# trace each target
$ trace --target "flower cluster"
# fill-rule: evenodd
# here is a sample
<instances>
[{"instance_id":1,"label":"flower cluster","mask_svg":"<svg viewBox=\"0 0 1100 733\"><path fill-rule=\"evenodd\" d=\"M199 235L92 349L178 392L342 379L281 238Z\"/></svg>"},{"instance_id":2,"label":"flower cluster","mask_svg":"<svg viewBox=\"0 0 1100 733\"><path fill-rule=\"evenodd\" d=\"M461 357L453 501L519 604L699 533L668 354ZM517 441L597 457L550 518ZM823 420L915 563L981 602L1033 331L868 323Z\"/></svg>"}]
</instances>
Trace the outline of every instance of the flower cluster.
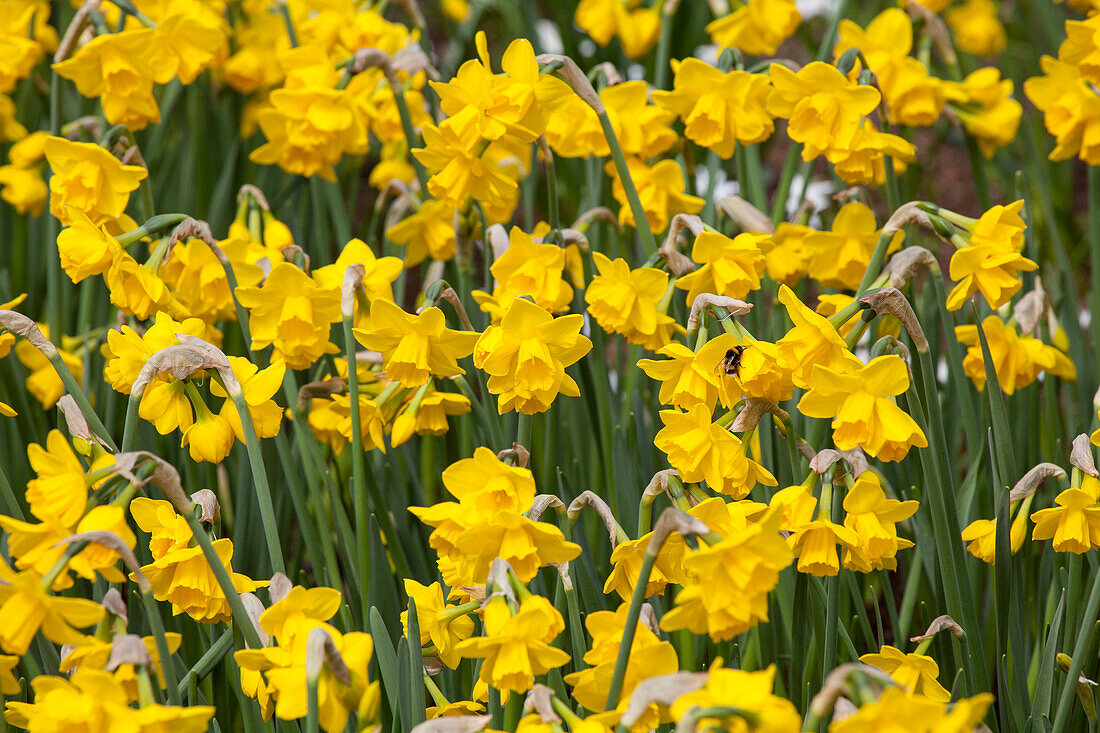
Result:
<instances>
[{"instance_id":1,"label":"flower cluster","mask_svg":"<svg viewBox=\"0 0 1100 733\"><path fill-rule=\"evenodd\" d=\"M5 723L28 730L195 731L297 726L310 731L438 730L576 733L663 730L820 731L1083 728L1095 721L1093 640L1100 582L1079 557L1100 549L1097 368L1100 348L1100 0L1026 4L1018 14L995 0L909 0L825 13L795 0L365 3L354 0L92 0L63 8L41 0L0 2L0 219L6 227L0 277L0 679Z\"/></svg>"}]
</instances>

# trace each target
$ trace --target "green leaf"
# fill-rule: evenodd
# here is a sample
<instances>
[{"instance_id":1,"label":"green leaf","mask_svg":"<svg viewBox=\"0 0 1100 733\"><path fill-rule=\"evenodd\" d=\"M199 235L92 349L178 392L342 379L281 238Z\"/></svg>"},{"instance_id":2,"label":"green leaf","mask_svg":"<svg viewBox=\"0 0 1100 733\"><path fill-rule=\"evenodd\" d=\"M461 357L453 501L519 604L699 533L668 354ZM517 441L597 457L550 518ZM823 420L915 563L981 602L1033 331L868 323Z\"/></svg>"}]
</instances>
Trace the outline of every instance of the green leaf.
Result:
<instances>
[{"instance_id":1,"label":"green leaf","mask_svg":"<svg viewBox=\"0 0 1100 733\"><path fill-rule=\"evenodd\" d=\"M402 686L398 674L398 659L391 640L391 636L381 616L376 608L370 608L370 625L374 646L374 657L378 664L383 689L396 719L399 711L397 695Z\"/></svg>"}]
</instances>

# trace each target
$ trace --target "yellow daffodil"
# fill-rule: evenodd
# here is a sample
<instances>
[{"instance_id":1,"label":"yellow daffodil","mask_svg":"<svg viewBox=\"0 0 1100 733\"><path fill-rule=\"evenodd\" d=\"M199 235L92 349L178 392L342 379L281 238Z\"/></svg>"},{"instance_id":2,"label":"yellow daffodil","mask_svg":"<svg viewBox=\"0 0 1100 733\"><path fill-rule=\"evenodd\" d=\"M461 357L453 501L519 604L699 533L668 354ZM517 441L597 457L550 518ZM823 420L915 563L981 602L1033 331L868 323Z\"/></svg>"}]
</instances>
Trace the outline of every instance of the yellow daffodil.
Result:
<instances>
[{"instance_id":1,"label":"yellow daffodil","mask_svg":"<svg viewBox=\"0 0 1100 733\"><path fill-rule=\"evenodd\" d=\"M662 305L668 288L669 276L664 271L647 267L633 269L621 258L613 260L598 252L593 252L593 259L597 272L585 292L585 300L588 305L588 312L606 332L622 334L629 342L655 350L667 345L677 324L667 313L667 302Z\"/></svg>"},{"instance_id":2,"label":"yellow daffodil","mask_svg":"<svg viewBox=\"0 0 1100 733\"><path fill-rule=\"evenodd\" d=\"M649 103L646 82L630 81L604 88L599 94L616 137L626 155L648 159L667 151L676 141L676 135L670 126L677 116L673 111ZM600 121L592 107L578 97L570 97L549 118L546 130L547 141L557 155L564 157L607 156L610 150Z\"/></svg>"},{"instance_id":3,"label":"yellow daffodil","mask_svg":"<svg viewBox=\"0 0 1100 733\"><path fill-rule=\"evenodd\" d=\"M532 142L545 130L547 116L573 92L564 82L550 75L540 75L532 44L526 39L515 39L508 47L501 58L502 74L494 75L491 69L485 32L479 31L474 37L479 59L465 62L457 71L454 78L446 83L432 82L431 86L439 96L441 109L448 115L458 114L467 106L475 108L480 116L480 136L486 140L496 140L509 133L524 142Z\"/></svg>"},{"instance_id":4,"label":"yellow daffodil","mask_svg":"<svg viewBox=\"0 0 1100 733\"><path fill-rule=\"evenodd\" d=\"M34 703L9 702L5 719L11 724L30 730L72 730L78 728L93 731L146 731L169 730L185 733L200 733L206 729L215 712L214 706L168 706L151 703L139 709L131 708L127 691L117 676L103 670L82 667L69 678L43 675L33 679Z\"/></svg>"},{"instance_id":5,"label":"yellow daffodil","mask_svg":"<svg viewBox=\"0 0 1100 733\"><path fill-rule=\"evenodd\" d=\"M494 323L498 323L513 300L524 295L533 299L534 303L552 313L560 313L568 310L573 298L573 289L563 278L563 272L566 262L565 250L556 244L535 242L533 237L514 226L509 233L509 247L492 263L491 272L496 283L491 295L479 290L473 291L473 297L485 312L489 313Z\"/></svg>"},{"instance_id":6,"label":"yellow daffodil","mask_svg":"<svg viewBox=\"0 0 1100 733\"><path fill-rule=\"evenodd\" d=\"M611 570L606 579L603 589L605 594L616 592L623 601L630 601L640 573L643 560L652 536L651 531L635 540L625 539L618 541L610 557ZM664 591L668 584L683 581L682 562L684 547L683 541L671 536L662 546L651 572L645 591L646 598Z\"/></svg>"},{"instance_id":7,"label":"yellow daffodil","mask_svg":"<svg viewBox=\"0 0 1100 733\"><path fill-rule=\"evenodd\" d=\"M998 308L1010 299L1021 287L1017 272L1035 270L1039 265L1019 254L1023 246L1026 226L1019 214L1024 202L1019 200L1007 206L994 206L975 221L951 214L952 220L961 222L968 233L960 238L966 245L958 248L951 260L949 273L952 279L959 281L947 298L948 310L958 310L972 294L980 291L992 309Z\"/></svg>"},{"instance_id":8,"label":"yellow daffodil","mask_svg":"<svg viewBox=\"0 0 1100 733\"><path fill-rule=\"evenodd\" d=\"M980 56L989 56L998 54L1004 50L1007 42L1005 29L997 16L999 6L991 0L965 0L950 9L944 16L948 25L955 33L955 42L960 51Z\"/></svg>"},{"instance_id":9,"label":"yellow daffodil","mask_svg":"<svg viewBox=\"0 0 1100 733\"><path fill-rule=\"evenodd\" d=\"M879 653L865 654L860 657L860 661L883 670L891 675L892 678L905 688L910 696L920 696L942 704L950 700L950 694L938 681L939 667L933 658L920 654L905 654L893 646L884 645Z\"/></svg>"},{"instance_id":10,"label":"yellow daffodil","mask_svg":"<svg viewBox=\"0 0 1100 733\"><path fill-rule=\"evenodd\" d=\"M777 282L789 286L794 285L807 274L807 265L810 259L809 251L804 241L814 230L806 226L782 221L773 236L775 246L766 255L766 266L768 277Z\"/></svg>"},{"instance_id":11,"label":"yellow daffodil","mask_svg":"<svg viewBox=\"0 0 1100 733\"><path fill-rule=\"evenodd\" d=\"M280 358L292 369L307 368L326 351L335 350L329 341L330 324L340 319L339 292L322 287L308 275L294 265L284 262L274 267L261 287L238 287L236 295L241 304L250 311L250 324L253 349L261 349L273 344L276 357Z\"/></svg>"},{"instance_id":12,"label":"yellow daffodil","mask_svg":"<svg viewBox=\"0 0 1100 733\"><path fill-rule=\"evenodd\" d=\"M840 370L820 365L814 366L808 391L799 402L798 410L809 417L832 418L833 438L837 448L849 450L859 446L869 455L885 461L897 461L905 457L911 447L928 447L927 439L912 417L899 408L892 398L905 392L909 387L908 368L898 355L883 355L864 365L851 356Z\"/></svg>"},{"instance_id":13,"label":"yellow daffodil","mask_svg":"<svg viewBox=\"0 0 1100 733\"><path fill-rule=\"evenodd\" d=\"M810 388L813 368L820 365L835 369L842 369L850 354L842 338L829 321L806 307L786 285L780 287L778 298L785 307L794 327L777 342L779 366L788 371L795 385L804 389Z\"/></svg>"},{"instance_id":14,"label":"yellow daffodil","mask_svg":"<svg viewBox=\"0 0 1100 733\"><path fill-rule=\"evenodd\" d=\"M31 213L35 216L40 215L49 194L49 189L43 178L44 144L48 136L46 132L38 131L26 136L14 143L8 151L9 164L0 167L0 198L12 205L21 214Z\"/></svg>"},{"instance_id":15,"label":"yellow daffodil","mask_svg":"<svg viewBox=\"0 0 1100 733\"><path fill-rule=\"evenodd\" d=\"M1053 549L1057 552L1069 552L1081 554L1100 546L1100 509L1094 483L1091 490L1085 487L1065 489L1055 499L1056 507L1036 511L1030 517L1035 526L1031 535L1034 540L1053 539Z\"/></svg>"},{"instance_id":16,"label":"yellow daffodil","mask_svg":"<svg viewBox=\"0 0 1100 733\"><path fill-rule=\"evenodd\" d=\"M139 527L154 536L155 542L150 546L154 562L140 568L152 585L152 592L157 600L170 602L174 614L186 613L200 623L226 622L231 616L228 603L200 547L190 547L193 536L188 524L178 516L167 501L136 498L130 503L130 512ZM215 539L213 545L220 561L232 580L237 593L250 592L267 585L266 581L254 581L232 570L230 563L234 550L231 539Z\"/></svg>"},{"instance_id":17,"label":"yellow daffodil","mask_svg":"<svg viewBox=\"0 0 1100 733\"><path fill-rule=\"evenodd\" d=\"M70 222L67 206L82 212L98 224L106 219L115 219L122 215L130 195L148 175L147 170L139 166L122 164L106 150L94 144L74 142L58 137L49 137L44 144L45 157L54 174L50 179L50 213L67 226Z\"/></svg>"},{"instance_id":18,"label":"yellow daffodil","mask_svg":"<svg viewBox=\"0 0 1100 733\"><path fill-rule=\"evenodd\" d=\"M498 411L501 415L510 410L531 414L546 411L559 393L568 396L579 396L579 390L574 380L564 370L591 350L591 341L579 333L583 318L577 314L554 318L542 308L522 298L516 298L509 304L499 325L491 326L477 339L473 356L475 365L489 375L488 390L498 396Z\"/></svg>"},{"instance_id":19,"label":"yellow daffodil","mask_svg":"<svg viewBox=\"0 0 1100 733\"><path fill-rule=\"evenodd\" d=\"M367 128L360 109L347 91L337 88L338 72L322 55L306 58L310 47L297 48L304 67L297 69L297 82L272 91L267 100L267 105L258 113L258 123L268 142L251 152L250 160L265 165L277 164L289 173L307 177L316 175L333 182L337 180L333 168L345 154L364 153L368 147Z\"/></svg>"},{"instance_id":20,"label":"yellow daffodil","mask_svg":"<svg viewBox=\"0 0 1100 733\"><path fill-rule=\"evenodd\" d=\"M979 519L970 523L961 533L961 539L967 543L968 552L982 561L992 565L996 563L996 553L997 533L996 520L984 519ZM1012 522L1010 529L1010 551L1014 554L1022 548L1027 532L1027 524L1028 514L1027 507L1023 507Z\"/></svg>"},{"instance_id":21,"label":"yellow daffodil","mask_svg":"<svg viewBox=\"0 0 1100 733\"><path fill-rule=\"evenodd\" d=\"M72 648L60 661L59 672L72 672L81 668L102 669L107 667L113 647L111 642L100 640L94 637L86 637L81 645ZM137 668L134 664L121 664L114 671L114 679L122 685L130 699L136 701L140 698ZM156 637L144 636L142 642L153 663L152 668L161 689L165 689L166 683ZM176 654L182 642L181 634L174 632L166 632L164 636L169 653Z\"/></svg>"},{"instance_id":22,"label":"yellow daffodil","mask_svg":"<svg viewBox=\"0 0 1100 733\"><path fill-rule=\"evenodd\" d=\"M830 733L865 733L893 728L925 732L954 731L960 732L971 730L980 724L994 698L987 692L954 703L949 711L945 704L922 696L913 696L898 688L892 687L886 689L878 700L863 705L850 717L832 722L829 727Z\"/></svg>"},{"instance_id":23,"label":"yellow daffodil","mask_svg":"<svg viewBox=\"0 0 1100 733\"><path fill-rule=\"evenodd\" d=\"M781 44L795 32L802 20L794 0L749 0L739 6L730 14L715 20L706 26L706 31L720 48L733 48L751 55L773 55Z\"/></svg>"},{"instance_id":24,"label":"yellow daffodil","mask_svg":"<svg viewBox=\"0 0 1100 733\"><path fill-rule=\"evenodd\" d=\"M98 603L82 598L54 596L42 587L42 576L32 570L16 572L0 561L0 613L6 621L0 628L0 649L8 653L22 655L26 653L35 634L41 631L46 638L57 644L79 644L83 636L75 627L88 627L100 621L106 613Z\"/></svg>"},{"instance_id":25,"label":"yellow daffodil","mask_svg":"<svg viewBox=\"0 0 1100 733\"><path fill-rule=\"evenodd\" d=\"M792 555L787 543L779 532L780 512L771 511L745 529L709 546L700 545L699 551L689 551L684 560L684 569L693 579L676 595L675 606L662 617L660 627L667 631L685 628L696 634L709 634L714 641L726 641L768 619L767 596L778 582L779 571L791 564Z\"/></svg>"},{"instance_id":26,"label":"yellow daffodil","mask_svg":"<svg viewBox=\"0 0 1100 733\"><path fill-rule=\"evenodd\" d=\"M919 506L916 500L902 501L886 498L878 475L868 469L858 476L843 500L845 515L843 524L858 536L858 545L845 550L843 561L846 568L868 573L873 569L893 569L896 565L895 557L898 550L913 546L910 541L898 537L896 523L906 520L916 512Z\"/></svg>"},{"instance_id":27,"label":"yellow daffodil","mask_svg":"<svg viewBox=\"0 0 1100 733\"><path fill-rule=\"evenodd\" d=\"M52 66L56 74L74 82L82 96L100 99L104 115L110 124L122 124L132 130L144 129L150 122L160 122L161 118L156 98L153 94L153 85L167 83L174 76L176 61L171 55L161 53L154 29L141 29L97 36L69 58Z\"/></svg>"},{"instance_id":28,"label":"yellow daffodil","mask_svg":"<svg viewBox=\"0 0 1100 733\"><path fill-rule=\"evenodd\" d=\"M569 654L548 644L564 627L564 621L556 609L543 597L528 595L514 612L504 598L498 596L488 603L484 611L484 636L467 639L457 644L457 651L462 657L483 659L480 669L480 680L502 691L524 693L534 685L534 677L566 664L570 659Z\"/></svg>"},{"instance_id":29,"label":"yellow daffodil","mask_svg":"<svg viewBox=\"0 0 1100 733\"><path fill-rule=\"evenodd\" d=\"M1039 61L1044 75L1027 79L1024 85L1025 92L1033 104L1044 113L1044 120L1047 131L1056 138L1056 144L1049 156L1051 160L1064 160L1076 155L1089 165L1100 165L1100 95L1086 83L1078 66L1044 55Z\"/></svg>"},{"instance_id":30,"label":"yellow daffodil","mask_svg":"<svg viewBox=\"0 0 1100 733\"><path fill-rule=\"evenodd\" d=\"M428 192L454 209L461 209L469 196L486 205L500 205L513 198L517 189L516 182L487 157L487 150L482 149L479 124L480 116L475 106L467 106L436 126L426 123L422 129L425 147L413 149L412 153L432 174L428 184Z\"/></svg>"},{"instance_id":31,"label":"yellow daffodil","mask_svg":"<svg viewBox=\"0 0 1100 733\"><path fill-rule=\"evenodd\" d=\"M616 611L600 611L588 615L585 624L592 638L591 648L584 656L584 661L591 666L567 676L564 680L571 685L574 697L584 708L601 714L606 704L615 664L627 621L628 602L623 602ZM615 724L630 702L632 693L640 683L655 676L674 673L678 668L678 659L672 644L662 640L644 624L638 621L632 642L630 658L625 672L620 698L610 711L594 717L610 725ZM668 722L668 712L656 704L652 704L639 716L637 725L645 725L652 729L662 722Z\"/></svg>"},{"instance_id":32,"label":"yellow daffodil","mask_svg":"<svg viewBox=\"0 0 1100 733\"><path fill-rule=\"evenodd\" d=\"M1004 392L1009 395L1033 383L1042 371L1070 381L1076 381L1076 368L1067 355L1055 347L1046 344L1029 334L1021 334L1013 324L1004 322L997 315L990 315L983 320L981 326L987 341L999 385ZM984 359L976 325L962 325L956 326L955 334L960 343L968 347L963 363L964 370L979 390L984 389L986 378Z\"/></svg>"},{"instance_id":33,"label":"yellow daffodil","mask_svg":"<svg viewBox=\"0 0 1100 733\"><path fill-rule=\"evenodd\" d=\"M712 726L722 730L735 730L750 721L753 728L781 733L794 733L802 729L802 720L792 702L774 694L776 668L774 664L760 671L746 671L712 666L708 671L706 683L700 690L680 696L671 707L671 713L674 719L681 720L691 708L720 708L733 704L742 712L714 718L703 717L697 721L700 728Z\"/></svg>"},{"instance_id":34,"label":"yellow daffodil","mask_svg":"<svg viewBox=\"0 0 1100 733\"><path fill-rule=\"evenodd\" d=\"M443 664L452 669L456 668L461 659L456 649L457 644L471 636L474 630L473 620L467 615L455 612L456 606L446 605L440 585L437 581L429 586L422 585L411 579L405 579L404 588L407 596L415 602L420 636L419 642L422 646L433 645L437 656ZM408 630L408 611L401 613L403 627L407 636Z\"/></svg>"},{"instance_id":35,"label":"yellow daffodil","mask_svg":"<svg viewBox=\"0 0 1100 733\"><path fill-rule=\"evenodd\" d=\"M158 270L158 274L171 289L175 298L186 312L209 323L237 319L236 310L225 269L215 253L207 244L196 238L185 242L177 242L171 250L168 258ZM217 243L217 247L230 261L238 286L258 286L263 278L263 271L255 263L257 250L247 238L230 237Z\"/></svg>"},{"instance_id":36,"label":"yellow daffodil","mask_svg":"<svg viewBox=\"0 0 1100 733\"><path fill-rule=\"evenodd\" d=\"M802 159L808 161L833 149L847 149L860 128L862 118L876 108L880 101L880 94L874 87L857 85L834 67L822 62L811 62L796 73L779 64L772 64L769 68L773 86L767 104L769 114L789 120L788 133L791 139L804 144Z\"/></svg>"},{"instance_id":37,"label":"yellow daffodil","mask_svg":"<svg viewBox=\"0 0 1100 733\"><path fill-rule=\"evenodd\" d=\"M632 157L627 159L627 165L651 230L655 232L664 231L672 217L680 213L695 214L703 209L704 199L686 193L682 170L676 161L669 159L662 160L651 166L639 159ZM614 165L610 162L604 167L613 177L612 195L620 205L619 220L623 226L635 226L633 215L620 179Z\"/></svg>"},{"instance_id":38,"label":"yellow daffodil","mask_svg":"<svg viewBox=\"0 0 1100 733\"><path fill-rule=\"evenodd\" d=\"M8 548L18 570L30 569L44 577L64 555L68 547L61 542L72 534L93 531L107 531L114 534L132 550L137 539L126 523L122 507L106 505L92 507L77 523L66 525L48 514L40 523L24 522L5 516L0 516L0 525L8 535ZM122 583L126 578L117 567L119 556L117 551L96 543L91 543L70 559L51 587L54 592L72 587L73 582L70 571L88 580L96 580L97 573L109 582ZM84 506L83 498L77 504Z\"/></svg>"},{"instance_id":39,"label":"yellow daffodil","mask_svg":"<svg viewBox=\"0 0 1100 733\"><path fill-rule=\"evenodd\" d=\"M455 242L454 209L445 202L433 199L423 202L419 209L387 230L385 236L396 244L406 246L404 261L406 267L412 268L429 258L433 260L448 261L455 257L456 246Z\"/></svg>"},{"instance_id":40,"label":"yellow daffodil","mask_svg":"<svg viewBox=\"0 0 1100 733\"><path fill-rule=\"evenodd\" d=\"M880 236L881 231L877 226L874 213L866 204L854 201L841 208L834 220L830 231L813 232L805 237L805 245L810 252L809 274L823 285L854 290L859 286ZM890 241L887 251L891 253L899 249L904 239L904 231L898 231Z\"/></svg>"},{"instance_id":41,"label":"yellow daffodil","mask_svg":"<svg viewBox=\"0 0 1100 733\"><path fill-rule=\"evenodd\" d=\"M742 299L749 293L760 288L760 278L765 268L765 256L774 244L771 235L742 233L731 239L717 232L707 231L696 237L692 250L691 259L702 265L698 269L677 279L676 287L687 291L686 303L690 308L699 294L710 293Z\"/></svg>"},{"instance_id":42,"label":"yellow daffodil","mask_svg":"<svg viewBox=\"0 0 1100 733\"><path fill-rule=\"evenodd\" d=\"M26 387L45 409L51 409L61 397L65 390L64 385L50 360L28 341L21 340L16 343L14 350L17 358L29 372L25 382ZM83 377L84 361L77 349L84 341L73 337L62 336L57 347L62 360L79 384ZM50 339L50 332L47 324L41 323L37 325L45 338Z\"/></svg>"},{"instance_id":43,"label":"yellow daffodil","mask_svg":"<svg viewBox=\"0 0 1100 733\"><path fill-rule=\"evenodd\" d=\"M659 106L673 111L684 121L684 135L697 144L712 150L724 159L731 157L736 143L746 145L764 141L773 133L774 124L766 109L767 96L770 89L770 78L763 74L753 74L739 70L723 72L696 58L687 58L680 62L673 61L674 78L672 92L656 90L652 93L653 101Z\"/></svg>"},{"instance_id":44,"label":"yellow daffodil","mask_svg":"<svg viewBox=\"0 0 1100 733\"><path fill-rule=\"evenodd\" d=\"M1015 140L1023 111L1022 105L1012 97L1015 83L1008 79L1002 80L1000 70L995 67L984 67L971 73L958 85L948 90L953 112L961 121L967 132L975 138L985 159L991 159L998 148L1008 145Z\"/></svg>"},{"instance_id":45,"label":"yellow daffodil","mask_svg":"<svg viewBox=\"0 0 1100 733\"><path fill-rule=\"evenodd\" d=\"M775 486L776 480L768 471L747 456L745 446L739 438L717 423L712 423L710 411L705 405L696 402L686 414L675 410L661 411L660 416L665 426L657 435L654 444L667 454L670 465L678 471L683 481L692 483L705 480L711 489L738 499L747 495L757 483Z\"/></svg>"},{"instance_id":46,"label":"yellow daffodil","mask_svg":"<svg viewBox=\"0 0 1100 733\"><path fill-rule=\"evenodd\" d=\"M706 405L708 414L712 412L720 396L726 401L729 392L723 392L720 380L727 378L720 369L726 353L738 344L733 334L723 334L709 340L697 351L692 351L682 344L674 342L658 350L658 355L669 358L660 360L644 359L638 361L637 365L648 377L662 382L657 398L661 403L687 410L697 404Z\"/></svg>"},{"instance_id":47,"label":"yellow daffodil","mask_svg":"<svg viewBox=\"0 0 1100 733\"><path fill-rule=\"evenodd\" d=\"M78 283L90 276L103 274L110 269L121 250L119 242L101 225L97 225L83 212L70 206L67 212L71 224L58 234L57 243L62 267L73 282Z\"/></svg>"}]
</instances>

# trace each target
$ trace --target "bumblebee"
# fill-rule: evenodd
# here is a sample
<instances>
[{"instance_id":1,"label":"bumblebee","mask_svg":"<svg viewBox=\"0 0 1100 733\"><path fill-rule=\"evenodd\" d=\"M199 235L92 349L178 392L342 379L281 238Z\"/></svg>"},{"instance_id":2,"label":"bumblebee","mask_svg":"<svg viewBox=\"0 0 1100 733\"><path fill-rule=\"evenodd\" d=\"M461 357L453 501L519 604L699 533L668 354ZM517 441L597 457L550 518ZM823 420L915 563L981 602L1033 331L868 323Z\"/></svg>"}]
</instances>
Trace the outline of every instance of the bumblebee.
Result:
<instances>
[{"instance_id":1,"label":"bumblebee","mask_svg":"<svg viewBox=\"0 0 1100 733\"><path fill-rule=\"evenodd\" d=\"M747 347L739 345L727 350L721 365L724 372L727 376L739 379L742 357Z\"/></svg>"}]
</instances>

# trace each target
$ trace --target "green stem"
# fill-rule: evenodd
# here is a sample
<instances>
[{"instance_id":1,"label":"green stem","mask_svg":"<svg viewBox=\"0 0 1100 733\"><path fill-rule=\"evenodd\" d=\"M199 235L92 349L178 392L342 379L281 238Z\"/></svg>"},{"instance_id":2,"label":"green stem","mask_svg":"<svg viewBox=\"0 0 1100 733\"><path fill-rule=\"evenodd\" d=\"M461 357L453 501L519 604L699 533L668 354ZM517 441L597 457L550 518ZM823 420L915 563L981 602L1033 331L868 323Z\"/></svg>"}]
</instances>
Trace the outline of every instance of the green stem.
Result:
<instances>
[{"instance_id":1,"label":"green stem","mask_svg":"<svg viewBox=\"0 0 1100 733\"><path fill-rule=\"evenodd\" d=\"M388 75L391 88L401 121L407 147L410 152L408 156L416 174L421 197L428 197L428 175L424 166L411 152L415 148L421 147L421 142L413 126L411 117L404 94L404 90L395 74Z\"/></svg>"},{"instance_id":2,"label":"green stem","mask_svg":"<svg viewBox=\"0 0 1100 733\"><path fill-rule=\"evenodd\" d=\"M894 235L893 233L887 234L884 230L878 241L870 259L866 270L856 291L856 300L865 295L881 271L886 254Z\"/></svg>"},{"instance_id":3,"label":"green stem","mask_svg":"<svg viewBox=\"0 0 1100 733\"><path fill-rule=\"evenodd\" d=\"M216 667L233 647L233 629L226 629L222 634L204 653L179 683L176 692L177 697L181 696L186 690L192 676L197 680L204 678Z\"/></svg>"},{"instance_id":4,"label":"green stem","mask_svg":"<svg viewBox=\"0 0 1100 733\"><path fill-rule=\"evenodd\" d=\"M583 658L585 653L585 646L582 629L583 625L576 589L571 583L565 590L566 605L569 617L569 626L570 638L573 654L573 670L576 671L584 668Z\"/></svg>"},{"instance_id":5,"label":"green stem","mask_svg":"<svg viewBox=\"0 0 1100 733\"><path fill-rule=\"evenodd\" d=\"M243 430L251 470L256 490L265 539L273 571L286 573L278 532L277 522L269 484L261 449L243 393L238 391L232 398L239 414Z\"/></svg>"},{"instance_id":6,"label":"green stem","mask_svg":"<svg viewBox=\"0 0 1100 733\"><path fill-rule=\"evenodd\" d=\"M773 203L771 220L773 225L777 225L786 219L786 204L789 197L790 189L802 146L793 140L789 142L788 152L781 171Z\"/></svg>"},{"instance_id":7,"label":"green stem","mask_svg":"<svg viewBox=\"0 0 1100 733\"><path fill-rule=\"evenodd\" d=\"M140 594L145 613L156 643L159 658L166 686L169 702L173 705L181 705L181 693L177 685L176 676L165 633L165 628L154 598L151 592Z\"/></svg>"},{"instance_id":8,"label":"green stem","mask_svg":"<svg viewBox=\"0 0 1100 733\"><path fill-rule=\"evenodd\" d=\"M657 548L649 548L644 556L638 579L633 592L621 641L605 706L605 710L613 710L618 706L622 692L622 688L641 609L649 579L656 560Z\"/></svg>"},{"instance_id":9,"label":"green stem","mask_svg":"<svg viewBox=\"0 0 1100 733\"><path fill-rule=\"evenodd\" d=\"M352 459L352 488L354 509L357 527L364 528L369 525L369 513L367 507L367 493L362 442L362 428L359 407L359 389L356 356L356 343L353 333L353 317L350 313L344 317L342 322L345 356L347 362L352 438L350 448ZM366 572L370 561L369 533L360 531L357 541L357 560L361 573ZM370 607L368 583L362 583L359 589L361 607L364 612ZM383 507L376 507L376 511L383 512Z\"/></svg>"},{"instance_id":10,"label":"green stem","mask_svg":"<svg viewBox=\"0 0 1100 733\"><path fill-rule=\"evenodd\" d=\"M1065 730L1070 718L1070 708L1080 673L1092 641L1098 609L1100 609L1100 573L1096 573L1093 577L1090 593L1074 647L1070 665L1053 720L1053 733L1061 733Z\"/></svg>"},{"instance_id":11,"label":"green stem","mask_svg":"<svg viewBox=\"0 0 1100 733\"><path fill-rule=\"evenodd\" d=\"M512 692L509 696L504 713L504 730L514 732L518 726L519 721L522 715L524 700L524 696L514 692Z\"/></svg>"},{"instance_id":12,"label":"green stem","mask_svg":"<svg viewBox=\"0 0 1100 733\"><path fill-rule=\"evenodd\" d=\"M131 393L128 399L124 425L124 432L120 451L125 453L133 450L140 403L142 398L143 392L136 395Z\"/></svg>"},{"instance_id":13,"label":"green stem","mask_svg":"<svg viewBox=\"0 0 1100 733\"><path fill-rule=\"evenodd\" d=\"M530 448L533 425L533 416L526 413L521 412L517 414L517 434L516 441L519 445Z\"/></svg>"},{"instance_id":14,"label":"green stem","mask_svg":"<svg viewBox=\"0 0 1100 733\"><path fill-rule=\"evenodd\" d=\"M646 257L653 255L657 250L657 244L647 219L636 188L629 171L623 152L606 111L598 113L598 117L610 150L617 171L630 207L634 220L636 229L640 235Z\"/></svg>"},{"instance_id":15,"label":"green stem","mask_svg":"<svg viewBox=\"0 0 1100 733\"><path fill-rule=\"evenodd\" d=\"M8 479L6 473L2 464L0 464L0 497L2 497L4 502L4 509L7 514L21 521L25 521L25 515Z\"/></svg>"},{"instance_id":16,"label":"green stem","mask_svg":"<svg viewBox=\"0 0 1100 733\"><path fill-rule=\"evenodd\" d=\"M92 407L87 396L64 363L59 352L55 350L48 358L64 385L66 390L74 399L91 428L105 443L113 452L117 452L118 448L110 434ZM54 337L60 339L60 334Z\"/></svg>"},{"instance_id":17,"label":"green stem","mask_svg":"<svg viewBox=\"0 0 1100 733\"><path fill-rule=\"evenodd\" d=\"M228 603L234 623L238 626L249 647L256 649L262 648L262 643L253 623L246 610L225 568L222 564L212 543L199 521L192 512L184 516L196 541L200 547Z\"/></svg>"},{"instance_id":18,"label":"green stem","mask_svg":"<svg viewBox=\"0 0 1100 733\"><path fill-rule=\"evenodd\" d=\"M1087 175L1089 200L1087 236L1090 255L1091 271L1090 309L1092 314L1100 314L1100 216L1100 166L1089 166ZM1097 316L1090 321L1093 340L1093 346L1096 359L1095 363L1100 365L1100 315Z\"/></svg>"}]
</instances>

